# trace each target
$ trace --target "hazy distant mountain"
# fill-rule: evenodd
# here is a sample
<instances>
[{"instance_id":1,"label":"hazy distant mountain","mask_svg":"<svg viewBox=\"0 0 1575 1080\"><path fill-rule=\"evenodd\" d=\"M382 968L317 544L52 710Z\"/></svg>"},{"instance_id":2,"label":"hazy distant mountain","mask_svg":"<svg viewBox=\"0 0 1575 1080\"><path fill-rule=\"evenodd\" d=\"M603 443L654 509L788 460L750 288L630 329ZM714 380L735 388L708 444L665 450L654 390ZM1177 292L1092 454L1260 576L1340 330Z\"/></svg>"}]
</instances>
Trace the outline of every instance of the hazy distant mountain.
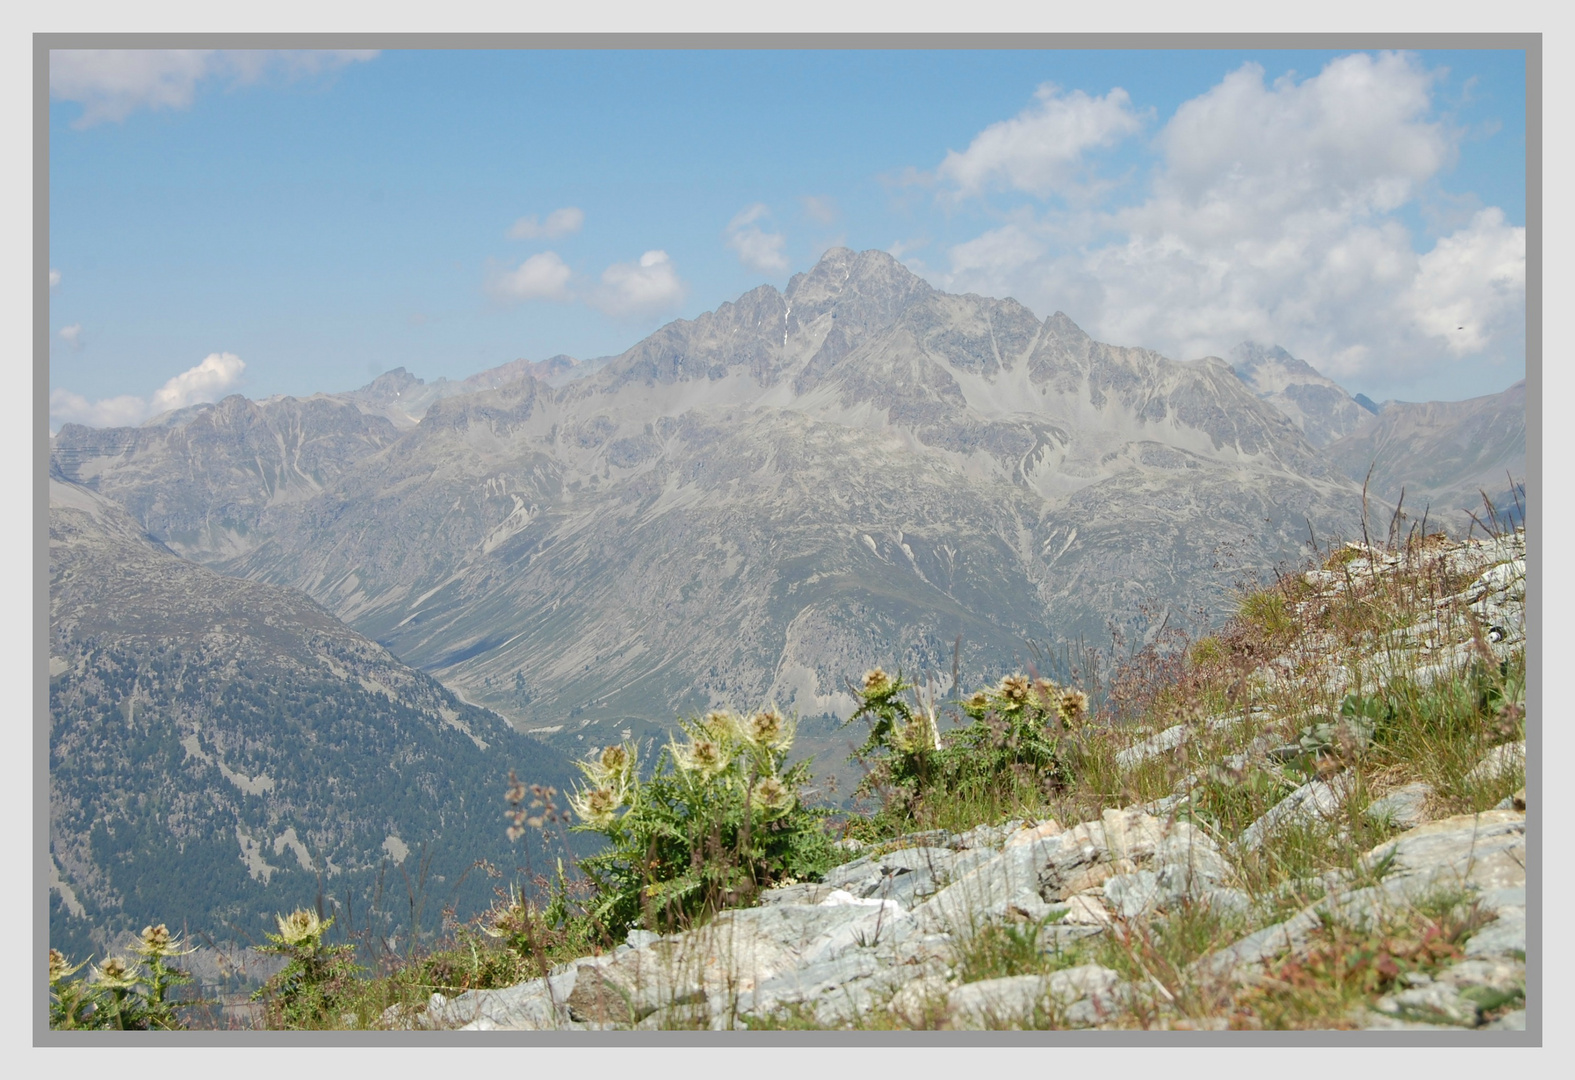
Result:
<instances>
[{"instance_id":1,"label":"hazy distant mountain","mask_svg":"<svg viewBox=\"0 0 1575 1080\"><path fill-rule=\"evenodd\" d=\"M1429 506L1432 520L1459 532L1469 525L1468 509L1486 521L1482 498L1484 490L1502 510L1509 509L1511 478L1518 484L1526 479L1526 389L1524 379L1502 393L1456 402L1413 403L1386 401L1373 423L1328 446L1327 453L1348 476L1360 481L1372 467L1371 491L1392 504L1405 489L1405 510L1417 521Z\"/></svg>"},{"instance_id":2,"label":"hazy distant mountain","mask_svg":"<svg viewBox=\"0 0 1575 1080\"><path fill-rule=\"evenodd\" d=\"M1323 447L1370 424L1379 407L1360 395L1354 398L1336 383L1320 374L1309 364L1292 356L1279 346L1265 346L1248 341L1231 350L1231 362L1236 373L1261 398L1271 403L1294 422L1314 446Z\"/></svg>"},{"instance_id":3,"label":"hazy distant mountain","mask_svg":"<svg viewBox=\"0 0 1575 1080\"><path fill-rule=\"evenodd\" d=\"M410 374L402 366L387 372L358 390L322 396L351 403L369 413L386 417L401 429L407 429L419 422L433 403L444 398L495 388L525 378L535 378L554 388L590 374L604 366L610 357L584 362L563 354L540 361L516 360L454 382L442 377L429 384Z\"/></svg>"},{"instance_id":4,"label":"hazy distant mountain","mask_svg":"<svg viewBox=\"0 0 1575 1080\"><path fill-rule=\"evenodd\" d=\"M1107 641L1110 622L1140 632L1139 605L1222 614L1237 577L1299 555L1311 519L1320 538L1358 531L1359 491L1276 409L1215 358L1185 363L1093 341L1060 312L1043 322L1016 301L939 293L885 254L835 249L781 292L766 285L697 318L670 323L592 375L556 387L534 377L430 402L419 426L402 432L332 403L225 401L189 424L204 436L62 428L54 455L63 473L128 506L148 533L226 572L297 587L404 659L567 746L584 746L623 726L670 723L675 710L772 700L810 715L848 709L845 680L874 663L950 671L952 643L961 634L965 680L1011 668L1023 642ZM333 474L279 468L299 447L343 447Z\"/></svg>"},{"instance_id":5,"label":"hazy distant mountain","mask_svg":"<svg viewBox=\"0 0 1575 1080\"><path fill-rule=\"evenodd\" d=\"M470 864L485 857L509 870L519 860L500 830L507 770L561 787L571 770L560 753L518 734L493 713L464 703L443 686L349 629L296 590L228 577L181 559L147 537L120 507L78 485L51 479L50 763L51 943L80 957L101 951L108 936L158 920L224 939L259 940L275 912L312 902L321 887L331 901L352 904L357 926L366 926L381 873L385 890L375 926L388 931L409 923L406 885L423 894L429 931L447 902L472 911L490 902L492 883Z\"/></svg>"}]
</instances>

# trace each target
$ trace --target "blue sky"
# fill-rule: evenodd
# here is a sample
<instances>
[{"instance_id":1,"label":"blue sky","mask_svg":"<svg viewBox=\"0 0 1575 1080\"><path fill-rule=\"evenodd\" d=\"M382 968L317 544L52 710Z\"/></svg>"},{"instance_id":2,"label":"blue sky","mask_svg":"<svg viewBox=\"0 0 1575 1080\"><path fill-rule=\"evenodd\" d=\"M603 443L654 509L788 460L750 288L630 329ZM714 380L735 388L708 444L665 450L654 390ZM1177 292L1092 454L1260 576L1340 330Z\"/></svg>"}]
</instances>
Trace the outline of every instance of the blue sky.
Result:
<instances>
[{"instance_id":1,"label":"blue sky","mask_svg":"<svg viewBox=\"0 0 1575 1080\"><path fill-rule=\"evenodd\" d=\"M833 244L889 250L941 289L1015 296L1042 317L1060 308L1100 339L1184 358L1224 353L1244 338L1280 343L1354 392L1412 400L1455 399L1499 391L1524 375L1524 65L1520 52L1350 53L1263 50L1130 52L500 52L57 54L50 70L51 422L135 423L162 409L239 391L254 397L351 389L400 364L424 378L458 378L514 359L617 354L672 317L693 317L765 281L780 287Z\"/></svg>"}]
</instances>

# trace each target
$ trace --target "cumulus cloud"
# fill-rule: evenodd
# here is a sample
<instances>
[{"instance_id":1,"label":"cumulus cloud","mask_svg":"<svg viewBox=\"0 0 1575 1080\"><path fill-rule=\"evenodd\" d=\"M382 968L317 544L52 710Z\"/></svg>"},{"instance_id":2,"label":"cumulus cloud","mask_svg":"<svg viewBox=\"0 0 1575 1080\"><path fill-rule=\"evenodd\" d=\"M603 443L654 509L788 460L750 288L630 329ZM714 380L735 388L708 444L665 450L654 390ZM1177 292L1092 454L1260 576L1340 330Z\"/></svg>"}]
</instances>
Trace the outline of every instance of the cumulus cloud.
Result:
<instances>
[{"instance_id":1,"label":"cumulus cloud","mask_svg":"<svg viewBox=\"0 0 1575 1080\"><path fill-rule=\"evenodd\" d=\"M59 285L61 280L61 274L57 269L51 268L48 276L49 288L53 289Z\"/></svg>"},{"instance_id":2,"label":"cumulus cloud","mask_svg":"<svg viewBox=\"0 0 1575 1080\"><path fill-rule=\"evenodd\" d=\"M110 49L106 50L52 50L50 54L50 97L80 104L84 110L72 126L83 129L105 121L121 121L138 109L185 109L191 106L201 82L226 78L232 86L255 83L272 74L291 79L320 75L379 55L376 50L182 50Z\"/></svg>"},{"instance_id":3,"label":"cumulus cloud","mask_svg":"<svg viewBox=\"0 0 1575 1080\"><path fill-rule=\"evenodd\" d=\"M767 205L756 203L739 212L729 223L727 230L727 243L747 268L766 273L780 273L788 270L789 264L782 250L786 239L781 233L766 233L757 222L770 213Z\"/></svg>"},{"instance_id":4,"label":"cumulus cloud","mask_svg":"<svg viewBox=\"0 0 1575 1080\"><path fill-rule=\"evenodd\" d=\"M1415 326L1424 334L1443 339L1452 355L1468 355L1485 350L1495 338L1516 332L1523 317L1525 294L1525 228L1508 226L1500 209L1495 207L1480 211L1468 226L1440 239L1433 249L1419 259L1417 271L1406 298Z\"/></svg>"},{"instance_id":5,"label":"cumulus cloud","mask_svg":"<svg viewBox=\"0 0 1575 1080\"><path fill-rule=\"evenodd\" d=\"M1013 118L990 125L974 138L965 152L950 151L937 170L938 177L954 186L960 196L978 195L991 188L1006 187L1041 197L1065 195L1081 184L1084 154L1091 149L1111 146L1140 130L1143 117L1133 108L1127 91L1117 87L1102 97L1093 97L1080 90L1065 93L1048 82L1037 90L1035 103Z\"/></svg>"},{"instance_id":6,"label":"cumulus cloud","mask_svg":"<svg viewBox=\"0 0 1575 1080\"><path fill-rule=\"evenodd\" d=\"M542 238L552 239L575 233L583 226L584 212L576 207L563 207L549 213L544 221L538 221L536 214L517 219L507 232L508 239L523 240Z\"/></svg>"},{"instance_id":7,"label":"cumulus cloud","mask_svg":"<svg viewBox=\"0 0 1575 1080\"><path fill-rule=\"evenodd\" d=\"M684 298L688 288L680 279L668 254L661 250L651 250L644 253L636 263L615 263L603 272L600 286L590 301L603 312L618 317L634 317L658 314L675 308Z\"/></svg>"},{"instance_id":8,"label":"cumulus cloud","mask_svg":"<svg viewBox=\"0 0 1575 1080\"><path fill-rule=\"evenodd\" d=\"M489 284L489 290L500 300L515 303L533 299L566 300L570 297L566 288L573 272L555 252L547 251L527 258L516 269L499 274Z\"/></svg>"},{"instance_id":9,"label":"cumulus cloud","mask_svg":"<svg viewBox=\"0 0 1575 1080\"><path fill-rule=\"evenodd\" d=\"M1223 354L1244 338L1278 342L1335 378L1367 378L1391 385L1437 372L1440 359L1472 356L1497 364L1523 357L1525 232L1488 207L1425 246L1395 212L1417 203L1453 160L1460 135L1432 117L1435 74L1411 54L1341 56L1311 78L1268 81L1258 64L1245 64L1178 109L1155 140L1158 164L1138 202L1120 209L1038 207L950 250L950 272L936 276L942 287L1015 297L1044 314L1062 309L1104 341L1147 346L1178 358ZM981 191L989 179L1038 176L1027 166L1002 165L992 170L952 171L959 191ZM1014 185L1043 193L1055 186L1024 179ZM999 149L990 160L1012 160Z\"/></svg>"},{"instance_id":10,"label":"cumulus cloud","mask_svg":"<svg viewBox=\"0 0 1575 1080\"><path fill-rule=\"evenodd\" d=\"M233 353L212 353L197 365L171 378L148 398L126 395L93 401L68 390L54 389L50 396L51 419L58 422L75 422L94 427L107 427L135 425L162 413L200 403L214 401L238 383L246 364Z\"/></svg>"},{"instance_id":11,"label":"cumulus cloud","mask_svg":"<svg viewBox=\"0 0 1575 1080\"><path fill-rule=\"evenodd\" d=\"M83 343L82 336L82 326L78 324L73 324L62 327L57 334L67 345L74 349L80 349Z\"/></svg>"}]
</instances>

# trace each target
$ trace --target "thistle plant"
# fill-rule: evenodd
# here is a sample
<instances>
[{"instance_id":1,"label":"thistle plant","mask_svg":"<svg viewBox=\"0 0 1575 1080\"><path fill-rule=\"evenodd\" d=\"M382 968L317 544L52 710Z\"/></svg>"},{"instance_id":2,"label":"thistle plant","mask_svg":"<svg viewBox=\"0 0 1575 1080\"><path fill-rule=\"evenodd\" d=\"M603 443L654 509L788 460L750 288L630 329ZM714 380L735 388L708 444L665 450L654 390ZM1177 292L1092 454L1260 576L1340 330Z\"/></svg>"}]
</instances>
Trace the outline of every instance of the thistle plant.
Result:
<instances>
[{"instance_id":1,"label":"thistle plant","mask_svg":"<svg viewBox=\"0 0 1575 1080\"><path fill-rule=\"evenodd\" d=\"M181 1026L177 1021L170 992L174 987L191 982L192 976L184 970L170 965L168 960L193 953L195 949L183 948L179 938L171 934L166 924L144 926L139 941L130 948L147 969L146 988L142 1007L145 1026L151 1029L173 1030Z\"/></svg>"},{"instance_id":2,"label":"thistle plant","mask_svg":"<svg viewBox=\"0 0 1575 1080\"><path fill-rule=\"evenodd\" d=\"M608 850L580 862L594 887L589 914L617 939L639 922L650 928L671 929L726 906L741 904L778 881L818 873L831 865L831 847L820 821L826 812L804 806L801 790L809 775L809 762L787 765L795 724L769 706L744 716L721 710L678 723L682 734L661 751L649 778L640 778L634 745L610 746L578 766L586 782L568 797L580 831L598 832L610 841Z\"/></svg>"},{"instance_id":3,"label":"thistle plant","mask_svg":"<svg viewBox=\"0 0 1575 1080\"><path fill-rule=\"evenodd\" d=\"M174 1030L182 1027L169 991L174 987L191 981L191 975L165 962L171 958L190 954L163 924L145 927L138 942L130 947L137 960L114 955L91 967L91 979L72 979L88 962L73 964L58 950L49 949L50 1024L53 1029Z\"/></svg>"},{"instance_id":4,"label":"thistle plant","mask_svg":"<svg viewBox=\"0 0 1575 1080\"><path fill-rule=\"evenodd\" d=\"M957 797L995 803L1030 801L1068 780L1061 740L1082 727L1088 716L1088 699L1081 691L1020 673L1004 677L997 686L977 691L957 703L970 724L942 733L932 693L927 699L899 673L895 677L876 667L866 673L857 691L860 706L849 720L867 719L870 735L853 756L873 765L857 789L857 794L885 793L882 815L893 828L913 825L928 802Z\"/></svg>"},{"instance_id":5,"label":"thistle plant","mask_svg":"<svg viewBox=\"0 0 1575 1080\"><path fill-rule=\"evenodd\" d=\"M335 920L331 917L324 920L312 909L297 909L288 916L276 915L279 934L266 934L269 944L256 947L258 951L287 957L287 964L252 995L252 999L265 1002L269 1026L294 1029L333 1026L340 1014L353 1000L357 967L351 959L353 946L325 944L324 937Z\"/></svg>"},{"instance_id":6,"label":"thistle plant","mask_svg":"<svg viewBox=\"0 0 1575 1080\"><path fill-rule=\"evenodd\" d=\"M98 997L86 980L71 978L87 964L85 960L74 965L58 950L51 948L48 955L48 968L50 992L50 1028L55 1029L79 1029L93 1027L93 1015L96 1010Z\"/></svg>"}]
</instances>

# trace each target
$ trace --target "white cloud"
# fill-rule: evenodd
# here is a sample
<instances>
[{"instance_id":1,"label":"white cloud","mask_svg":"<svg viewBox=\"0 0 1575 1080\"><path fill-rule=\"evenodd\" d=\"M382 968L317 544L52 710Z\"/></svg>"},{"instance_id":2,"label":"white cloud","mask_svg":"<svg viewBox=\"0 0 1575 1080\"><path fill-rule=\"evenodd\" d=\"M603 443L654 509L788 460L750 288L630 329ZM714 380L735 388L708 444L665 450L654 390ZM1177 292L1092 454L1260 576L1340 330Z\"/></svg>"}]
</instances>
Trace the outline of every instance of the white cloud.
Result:
<instances>
[{"instance_id":1,"label":"white cloud","mask_svg":"<svg viewBox=\"0 0 1575 1080\"><path fill-rule=\"evenodd\" d=\"M1036 103L1012 118L991 125L974 138L965 152L950 151L937 170L939 177L955 186L960 196L977 195L992 187L1009 187L1040 197L1067 194L1080 185L1084 153L1093 148L1110 146L1141 129L1142 118L1132 107L1127 91L1117 87L1102 97L1093 97L1080 90L1065 94L1048 82L1036 91Z\"/></svg>"},{"instance_id":2,"label":"white cloud","mask_svg":"<svg viewBox=\"0 0 1575 1080\"><path fill-rule=\"evenodd\" d=\"M747 268L766 273L782 273L788 269L789 263L782 250L786 239L781 233L765 233L757 223L759 219L769 215L769 208L763 204L757 203L739 212L729 223L727 230L727 243Z\"/></svg>"},{"instance_id":3,"label":"white cloud","mask_svg":"<svg viewBox=\"0 0 1575 1080\"><path fill-rule=\"evenodd\" d=\"M1515 324L1523 318L1525 297L1525 228L1506 225L1502 211L1495 207L1480 211L1468 226L1440 239L1432 250L1421 257L1407 300L1419 331L1443 340L1453 355L1467 355L1485 350L1493 339L1523 328Z\"/></svg>"},{"instance_id":4,"label":"white cloud","mask_svg":"<svg viewBox=\"0 0 1575 1080\"><path fill-rule=\"evenodd\" d=\"M828 225L834 223L838 216L839 211L835 200L829 196L818 196L810 195L801 197L801 202L805 215L817 224Z\"/></svg>"},{"instance_id":5,"label":"white cloud","mask_svg":"<svg viewBox=\"0 0 1575 1080\"><path fill-rule=\"evenodd\" d=\"M92 401L65 389L54 389L50 395L50 418L57 423L73 422L100 428L138 425L149 416L146 399L130 395Z\"/></svg>"},{"instance_id":6,"label":"white cloud","mask_svg":"<svg viewBox=\"0 0 1575 1080\"><path fill-rule=\"evenodd\" d=\"M656 314L673 309L683 300L688 288L679 278L669 256L663 250L652 250L644 253L637 263L617 263L610 266L602 273L601 285L591 302L605 313L619 317L633 317Z\"/></svg>"},{"instance_id":7,"label":"white cloud","mask_svg":"<svg viewBox=\"0 0 1575 1080\"><path fill-rule=\"evenodd\" d=\"M78 324L73 324L62 327L57 334L67 345L74 349L80 349L83 343L82 338L82 326Z\"/></svg>"},{"instance_id":8,"label":"white cloud","mask_svg":"<svg viewBox=\"0 0 1575 1080\"><path fill-rule=\"evenodd\" d=\"M377 50L173 50L111 49L107 50L52 50L50 54L50 97L83 105L83 113L72 125L82 129L104 121L121 121L138 109L186 109L192 105L200 82L227 77L232 85L250 84L275 72L288 79L314 76L378 56Z\"/></svg>"},{"instance_id":9,"label":"white cloud","mask_svg":"<svg viewBox=\"0 0 1575 1080\"><path fill-rule=\"evenodd\" d=\"M517 219L506 234L509 239L521 240L541 238L556 238L575 233L583 226L584 212L576 207L563 207L549 213L544 221L539 222L535 214Z\"/></svg>"},{"instance_id":10,"label":"white cloud","mask_svg":"<svg viewBox=\"0 0 1575 1080\"><path fill-rule=\"evenodd\" d=\"M80 395L64 389L53 389L50 395L50 419L59 422L76 422L95 427L130 426L168 411L215 400L238 383L246 364L233 353L212 353L197 365L171 378L147 399L129 395L91 401Z\"/></svg>"},{"instance_id":11,"label":"white cloud","mask_svg":"<svg viewBox=\"0 0 1575 1080\"><path fill-rule=\"evenodd\" d=\"M1483 209L1422 252L1396 211L1416 203L1452 161L1460 135L1431 117L1435 75L1409 54L1342 56L1313 77L1265 82L1262 68L1247 63L1177 110L1154 144L1161 157L1139 202L1116 210L1040 208L950 249L951 271L935 278L946 289L1014 296L1044 315L1060 308L1100 340L1151 347L1176 358L1222 355L1244 338L1278 342L1336 379L1364 379L1392 386L1438 373L1450 357L1497 363L1523 359L1525 235L1494 208Z\"/></svg>"},{"instance_id":12,"label":"white cloud","mask_svg":"<svg viewBox=\"0 0 1575 1080\"><path fill-rule=\"evenodd\" d=\"M49 272L48 280L50 289L54 289L60 284L61 278L61 273L57 269L51 268Z\"/></svg>"},{"instance_id":13,"label":"white cloud","mask_svg":"<svg viewBox=\"0 0 1575 1080\"><path fill-rule=\"evenodd\" d=\"M199 403L213 401L238 382L246 364L234 353L211 353L198 365L172 378L151 397L151 406L153 415Z\"/></svg>"},{"instance_id":14,"label":"white cloud","mask_svg":"<svg viewBox=\"0 0 1575 1080\"><path fill-rule=\"evenodd\" d=\"M489 284L489 290L499 299L508 302L519 302L533 299L568 300L569 296L566 287L572 276L572 271L555 252L547 251L527 258L516 269L498 275Z\"/></svg>"}]
</instances>

